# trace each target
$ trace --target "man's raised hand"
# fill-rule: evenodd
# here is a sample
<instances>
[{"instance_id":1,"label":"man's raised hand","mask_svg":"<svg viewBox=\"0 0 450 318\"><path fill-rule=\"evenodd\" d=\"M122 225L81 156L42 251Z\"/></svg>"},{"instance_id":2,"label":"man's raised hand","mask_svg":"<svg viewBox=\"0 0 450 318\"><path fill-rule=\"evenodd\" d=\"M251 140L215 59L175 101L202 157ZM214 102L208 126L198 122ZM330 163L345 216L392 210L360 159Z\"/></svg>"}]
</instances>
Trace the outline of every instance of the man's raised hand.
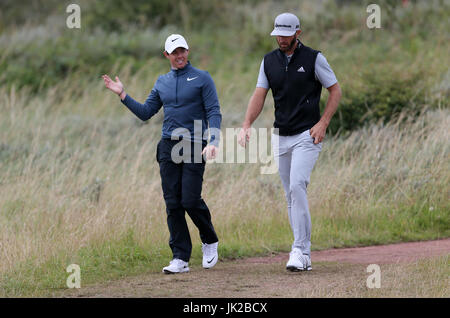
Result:
<instances>
[{"instance_id":1,"label":"man's raised hand","mask_svg":"<svg viewBox=\"0 0 450 318\"><path fill-rule=\"evenodd\" d=\"M116 94L121 94L119 93L123 92L124 87L121 81L120 80L117 76L115 77L116 81L114 81L106 74L102 76L103 79L106 87Z\"/></svg>"}]
</instances>

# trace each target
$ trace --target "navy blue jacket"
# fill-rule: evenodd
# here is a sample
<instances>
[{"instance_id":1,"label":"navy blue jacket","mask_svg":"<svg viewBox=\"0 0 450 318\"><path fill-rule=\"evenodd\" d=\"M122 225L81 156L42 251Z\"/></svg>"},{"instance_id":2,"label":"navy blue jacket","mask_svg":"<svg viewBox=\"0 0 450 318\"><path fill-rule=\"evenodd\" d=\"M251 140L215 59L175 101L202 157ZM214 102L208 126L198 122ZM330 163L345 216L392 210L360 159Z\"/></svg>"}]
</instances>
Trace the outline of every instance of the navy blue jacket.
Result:
<instances>
[{"instance_id":1,"label":"navy blue jacket","mask_svg":"<svg viewBox=\"0 0 450 318\"><path fill-rule=\"evenodd\" d=\"M144 104L139 103L128 95L121 101L138 117L145 122L158 112L161 107L164 106L164 119L162 129L162 138L171 139L173 132L176 137L182 136L185 140L186 135L181 133L179 128L189 131L191 140L198 142L205 141L207 136L203 137L207 128L216 128L210 130L211 134L210 143L218 147L220 135L221 116L220 107L216 90L213 80L208 72L194 68L189 62L183 69L171 70L169 73L159 76L154 86ZM194 132L194 121L201 122L201 136L199 128Z\"/></svg>"}]
</instances>

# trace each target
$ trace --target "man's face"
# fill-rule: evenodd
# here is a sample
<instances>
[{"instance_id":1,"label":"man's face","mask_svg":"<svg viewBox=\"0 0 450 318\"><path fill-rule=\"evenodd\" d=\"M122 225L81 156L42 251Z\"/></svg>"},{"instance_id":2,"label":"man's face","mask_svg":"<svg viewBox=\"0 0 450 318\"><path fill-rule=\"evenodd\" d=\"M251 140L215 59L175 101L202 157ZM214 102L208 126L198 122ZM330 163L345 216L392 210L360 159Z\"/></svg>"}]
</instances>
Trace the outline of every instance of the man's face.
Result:
<instances>
[{"instance_id":1,"label":"man's face","mask_svg":"<svg viewBox=\"0 0 450 318\"><path fill-rule=\"evenodd\" d=\"M188 58L189 50L186 49L181 47L177 47L170 55L166 52L164 52L164 54L169 61L172 67L177 69L181 69L185 67L188 61Z\"/></svg>"},{"instance_id":2,"label":"man's face","mask_svg":"<svg viewBox=\"0 0 450 318\"><path fill-rule=\"evenodd\" d=\"M280 49L283 52L288 52L292 50L295 47L297 36L295 33L293 36L276 36L276 39Z\"/></svg>"},{"instance_id":3,"label":"man's face","mask_svg":"<svg viewBox=\"0 0 450 318\"><path fill-rule=\"evenodd\" d=\"M296 41L301 32L301 30L297 30L295 34L291 36L276 36L276 39L280 49L284 53L292 51L295 47L296 43Z\"/></svg>"}]
</instances>

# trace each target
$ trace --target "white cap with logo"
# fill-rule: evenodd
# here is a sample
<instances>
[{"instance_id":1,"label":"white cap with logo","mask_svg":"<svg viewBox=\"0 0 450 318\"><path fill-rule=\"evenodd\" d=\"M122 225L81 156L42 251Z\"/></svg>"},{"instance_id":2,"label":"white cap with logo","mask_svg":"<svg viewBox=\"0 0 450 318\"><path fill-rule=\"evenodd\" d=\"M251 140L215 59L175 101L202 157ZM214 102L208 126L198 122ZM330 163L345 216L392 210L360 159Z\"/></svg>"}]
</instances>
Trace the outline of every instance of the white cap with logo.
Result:
<instances>
[{"instance_id":1,"label":"white cap with logo","mask_svg":"<svg viewBox=\"0 0 450 318\"><path fill-rule=\"evenodd\" d=\"M185 39L182 35L176 34L172 34L166 39L165 44L165 51L169 54L171 54L176 48L181 47L186 48L184 49L189 49L188 45Z\"/></svg>"},{"instance_id":2,"label":"white cap with logo","mask_svg":"<svg viewBox=\"0 0 450 318\"><path fill-rule=\"evenodd\" d=\"M274 29L271 33L270 35L273 36L290 36L294 35L296 31L300 29L300 22L296 15L295 15L291 13L282 13L276 17L274 24Z\"/></svg>"}]
</instances>

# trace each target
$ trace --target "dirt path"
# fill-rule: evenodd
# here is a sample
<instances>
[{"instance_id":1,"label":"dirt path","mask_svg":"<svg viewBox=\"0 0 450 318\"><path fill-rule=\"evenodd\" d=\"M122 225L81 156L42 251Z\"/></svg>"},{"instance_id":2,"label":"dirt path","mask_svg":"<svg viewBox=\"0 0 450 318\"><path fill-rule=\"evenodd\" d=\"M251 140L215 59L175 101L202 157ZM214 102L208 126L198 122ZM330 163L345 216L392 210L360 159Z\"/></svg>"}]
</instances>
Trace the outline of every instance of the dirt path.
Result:
<instances>
[{"instance_id":1,"label":"dirt path","mask_svg":"<svg viewBox=\"0 0 450 318\"><path fill-rule=\"evenodd\" d=\"M332 249L320 251L313 251L311 256L312 262L341 262L355 264L391 264L417 261L417 260L446 254L450 253L450 239L445 239L441 240L416 242L411 242L376 246L349 248ZM281 253L274 256L268 257L262 257L248 258L243 262L256 263L279 263L288 259L288 253Z\"/></svg>"},{"instance_id":2,"label":"dirt path","mask_svg":"<svg viewBox=\"0 0 450 318\"><path fill-rule=\"evenodd\" d=\"M107 283L83 287L78 290L67 290L56 297L198 297L311 297L449 297L449 272L450 238L436 241L417 242L354 248L345 248L312 252L313 270L309 272L293 273L285 271L285 264L288 258L287 252L265 257L257 257L219 262L212 270L206 270L198 266L191 266L191 270L188 274L167 275L157 272ZM382 288L376 290L367 288L366 281L369 274L366 270L368 264L380 264L383 279Z\"/></svg>"}]
</instances>

